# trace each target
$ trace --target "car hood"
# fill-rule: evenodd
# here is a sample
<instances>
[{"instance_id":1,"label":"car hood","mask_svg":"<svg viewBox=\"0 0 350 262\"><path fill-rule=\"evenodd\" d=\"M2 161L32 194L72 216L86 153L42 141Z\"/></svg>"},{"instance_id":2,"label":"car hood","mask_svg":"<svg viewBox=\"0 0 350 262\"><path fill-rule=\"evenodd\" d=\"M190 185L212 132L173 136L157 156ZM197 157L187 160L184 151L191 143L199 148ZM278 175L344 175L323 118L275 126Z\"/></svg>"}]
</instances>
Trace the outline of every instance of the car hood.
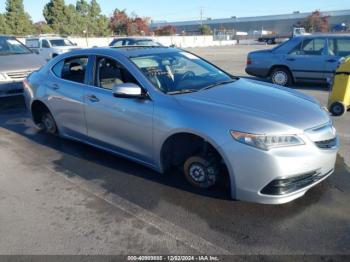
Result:
<instances>
[{"instance_id":1,"label":"car hood","mask_svg":"<svg viewBox=\"0 0 350 262\"><path fill-rule=\"evenodd\" d=\"M266 83L250 80L241 79L226 85L215 87L211 89L188 94L178 95L176 97L177 101L183 105L192 107L191 109L197 109L201 111L203 117L206 112L210 115L217 111L217 119L227 118L228 121L240 120L239 126L244 127L244 131L258 132L285 131L293 129L298 130L305 130L329 122L329 115L321 107L318 101L313 98L302 93L294 90Z\"/></svg>"},{"instance_id":2,"label":"car hood","mask_svg":"<svg viewBox=\"0 0 350 262\"><path fill-rule=\"evenodd\" d=\"M20 71L33 70L37 70L42 66L47 63L46 62L42 57L36 54L32 53L28 54L12 55L2 56L1 57L0 68L0 72L7 72Z\"/></svg>"}]
</instances>

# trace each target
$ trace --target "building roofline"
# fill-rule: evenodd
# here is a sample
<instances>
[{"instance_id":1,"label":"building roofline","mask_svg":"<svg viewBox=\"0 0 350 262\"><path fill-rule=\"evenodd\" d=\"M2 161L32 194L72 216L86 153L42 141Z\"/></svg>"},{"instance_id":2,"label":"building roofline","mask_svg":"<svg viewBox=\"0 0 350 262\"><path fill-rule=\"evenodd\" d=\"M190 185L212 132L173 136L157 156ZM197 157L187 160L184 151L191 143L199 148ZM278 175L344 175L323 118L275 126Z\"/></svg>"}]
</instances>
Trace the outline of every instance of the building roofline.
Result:
<instances>
[{"instance_id":1,"label":"building roofline","mask_svg":"<svg viewBox=\"0 0 350 262\"><path fill-rule=\"evenodd\" d=\"M153 28L161 26L170 25L175 26L185 26L205 24L208 25L212 24L229 23L253 22L266 21L280 20L297 19L301 19L305 18L313 12L304 12L302 13L283 14L275 15L270 15L250 17L241 17L223 18L219 19L203 20L204 21L199 20L185 21L171 22L151 23L150 27ZM322 15L327 16L339 16L350 15L350 9L345 10L325 11L321 11Z\"/></svg>"}]
</instances>

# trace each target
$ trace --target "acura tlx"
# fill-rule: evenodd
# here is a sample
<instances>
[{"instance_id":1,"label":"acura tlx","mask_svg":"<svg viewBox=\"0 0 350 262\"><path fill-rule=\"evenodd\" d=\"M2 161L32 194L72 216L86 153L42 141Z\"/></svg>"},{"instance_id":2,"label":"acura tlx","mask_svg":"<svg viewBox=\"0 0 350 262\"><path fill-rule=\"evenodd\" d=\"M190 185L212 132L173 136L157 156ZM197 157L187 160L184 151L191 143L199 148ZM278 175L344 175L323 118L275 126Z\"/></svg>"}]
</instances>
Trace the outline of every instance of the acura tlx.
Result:
<instances>
[{"instance_id":1,"label":"acura tlx","mask_svg":"<svg viewBox=\"0 0 350 262\"><path fill-rule=\"evenodd\" d=\"M119 48L97 48L73 51L56 57L38 71L31 74L24 83L26 102L35 123L50 133L85 143L141 163L161 173L175 167L180 167L189 183L194 186L206 189L215 185L223 173L229 173L228 181L233 199L270 204L286 203L304 195L309 189L329 177L334 170L339 141L329 115L315 99L296 91L275 85L237 78L192 53L173 48L157 47L128 46Z\"/></svg>"}]
</instances>

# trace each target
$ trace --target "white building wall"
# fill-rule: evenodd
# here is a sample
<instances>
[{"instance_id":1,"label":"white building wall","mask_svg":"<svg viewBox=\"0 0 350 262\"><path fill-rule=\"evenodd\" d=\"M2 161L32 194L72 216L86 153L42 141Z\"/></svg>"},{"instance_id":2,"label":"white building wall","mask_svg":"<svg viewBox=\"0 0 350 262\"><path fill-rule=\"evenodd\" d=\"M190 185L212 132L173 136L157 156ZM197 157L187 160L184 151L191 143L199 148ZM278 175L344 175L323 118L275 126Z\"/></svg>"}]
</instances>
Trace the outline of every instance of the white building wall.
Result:
<instances>
[{"instance_id":1,"label":"white building wall","mask_svg":"<svg viewBox=\"0 0 350 262\"><path fill-rule=\"evenodd\" d=\"M154 40L166 46L174 45L181 48L194 47L222 46L234 45L238 42L236 40L222 41L214 41L212 36L162 36L158 37L153 37ZM104 47L108 46L113 39L113 37L94 38L70 37L69 38L72 42L77 44L78 46L83 48L92 47ZM25 39L23 38L18 39L23 43L25 43Z\"/></svg>"}]
</instances>

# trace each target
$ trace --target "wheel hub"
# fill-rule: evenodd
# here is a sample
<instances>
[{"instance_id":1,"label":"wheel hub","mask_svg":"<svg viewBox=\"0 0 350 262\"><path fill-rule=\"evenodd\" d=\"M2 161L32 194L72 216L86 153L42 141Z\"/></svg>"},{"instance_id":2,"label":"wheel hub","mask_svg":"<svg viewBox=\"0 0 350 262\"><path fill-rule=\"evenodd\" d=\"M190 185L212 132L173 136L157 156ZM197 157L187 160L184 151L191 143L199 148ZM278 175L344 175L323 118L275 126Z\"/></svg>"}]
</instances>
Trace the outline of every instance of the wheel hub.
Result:
<instances>
[{"instance_id":1,"label":"wheel hub","mask_svg":"<svg viewBox=\"0 0 350 262\"><path fill-rule=\"evenodd\" d=\"M333 111L337 114L339 114L343 111L342 110L341 106L337 105L333 107Z\"/></svg>"},{"instance_id":2,"label":"wheel hub","mask_svg":"<svg viewBox=\"0 0 350 262\"><path fill-rule=\"evenodd\" d=\"M51 132L54 128L54 124L52 120L50 118L46 116L43 121L43 123L48 131Z\"/></svg>"},{"instance_id":3,"label":"wheel hub","mask_svg":"<svg viewBox=\"0 0 350 262\"><path fill-rule=\"evenodd\" d=\"M274 83L281 85L285 85L287 82L287 78L288 78L285 72L279 71L275 73L273 77Z\"/></svg>"},{"instance_id":4,"label":"wheel hub","mask_svg":"<svg viewBox=\"0 0 350 262\"><path fill-rule=\"evenodd\" d=\"M205 181L206 176L206 172L203 166L199 164L192 164L189 171L189 174L193 180L197 182L201 182Z\"/></svg>"}]
</instances>

